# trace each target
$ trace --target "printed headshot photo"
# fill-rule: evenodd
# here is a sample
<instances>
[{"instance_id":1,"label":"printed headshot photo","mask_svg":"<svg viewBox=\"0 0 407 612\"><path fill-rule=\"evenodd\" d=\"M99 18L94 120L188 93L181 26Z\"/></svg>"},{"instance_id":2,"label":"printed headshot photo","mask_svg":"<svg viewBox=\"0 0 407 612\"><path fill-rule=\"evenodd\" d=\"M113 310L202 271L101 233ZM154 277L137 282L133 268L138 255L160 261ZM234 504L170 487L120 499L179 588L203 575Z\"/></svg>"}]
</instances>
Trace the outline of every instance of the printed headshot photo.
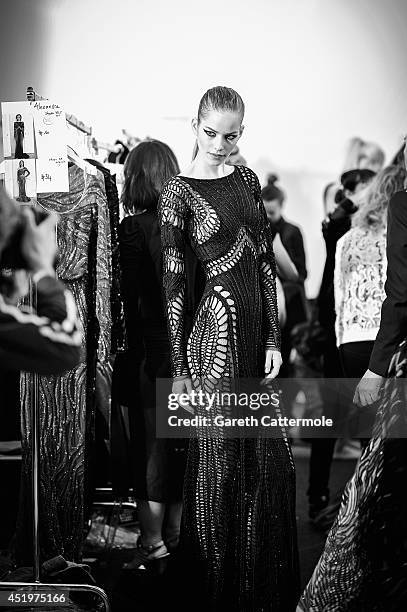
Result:
<instances>
[{"instance_id":1,"label":"printed headshot photo","mask_svg":"<svg viewBox=\"0 0 407 612\"><path fill-rule=\"evenodd\" d=\"M20 159L25 159L34 157L35 148L34 143L33 117L30 111L30 107L28 102L11 102L9 103L2 103L3 145L5 158Z\"/></svg>"},{"instance_id":2,"label":"printed headshot photo","mask_svg":"<svg viewBox=\"0 0 407 612\"><path fill-rule=\"evenodd\" d=\"M36 200L36 169L35 160L29 159L23 159L19 160L5 160L5 186L10 195L18 202L24 203L28 203Z\"/></svg>"}]
</instances>

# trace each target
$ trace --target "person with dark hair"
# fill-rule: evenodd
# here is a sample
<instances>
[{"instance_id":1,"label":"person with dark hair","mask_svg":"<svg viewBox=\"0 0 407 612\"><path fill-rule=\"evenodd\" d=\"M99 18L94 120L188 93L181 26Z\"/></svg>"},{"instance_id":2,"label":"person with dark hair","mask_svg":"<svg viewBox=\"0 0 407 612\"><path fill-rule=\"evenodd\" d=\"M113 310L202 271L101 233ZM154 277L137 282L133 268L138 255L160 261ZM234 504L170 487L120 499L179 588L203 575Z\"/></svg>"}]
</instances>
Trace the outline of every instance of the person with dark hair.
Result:
<instances>
[{"instance_id":1,"label":"person with dark hair","mask_svg":"<svg viewBox=\"0 0 407 612\"><path fill-rule=\"evenodd\" d=\"M165 557L177 547L181 512L182 486L184 473L185 445L177 440L157 439L155 429L155 390L156 378L170 377L170 350L162 294L161 250L160 237L157 221L157 205L160 192L165 182L180 171L175 155L168 145L156 140L140 142L129 154L124 169L125 180L122 195L122 202L126 215L119 226L119 238L122 273L122 287L128 343L128 352L117 356L114 377L121 404L129 407L129 417L131 425L131 447L135 494L137 501L141 534L135 556L125 569L133 569Z\"/></svg>"},{"instance_id":2,"label":"person with dark hair","mask_svg":"<svg viewBox=\"0 0 407 612\"><path fill-rule=\"evenodd\" d=\"M338 240L348 232L351 227L351 218L358 208L358 199L363 198L365 191L375 174L369 169L356 170L344 172L340 178L342 190L336 191L336 207L324 220L322 224L322 231L326 246L326 258L319 293L317 298L318 314L318 319L325 335L324 349L322 357L324 378L332 380L332 385L328 388L322 386L322 398L325 416L331 418L337 423L345 421L347 413L340 398L340 380L344 374L336 341L335 328L335 315L334 280L336 248ZM312 438L309 477L309 484L307 492L309 500L309 518L314 521L328 506L330 500L329 477L337 437L327 438ZM328 521L333 518L330 512ZM325 198L327 193L326 189L324 193Z\"/></svg>"},{"instance_id":3,"label":"person with dark hair","mask_svg":"<svg viewBox=\"0 0 407 612\"><path fill-rule=\"evenodd\" d=\"M297 324L302 323L307 320L307 312L304 283L307 276L306 261L303 238L300 228L284 219L282 215L282 209L286 194L277 186L278 177L274 174L270 174L267 178L267 185L263 188L261 193L264 205L273 233L279 236L283 245L296 268L298 273L298 278L293 280L282 278L282 282L285 299L287 317L282 332L282 351L283 365L279 375L285 377L294 377L294 372L289 360L292 348L291 332ZM295 388L291 385L286 388L285 399L288 410L294 397Z\"/></svg>"},{"instance_id":4,"label":"person with dark hair","mask_svg":"<svg viewBox=\"0 0 407 612\"><path fill-rule=\"evenodd\" d=\"M219 86L208 90L202 98L192 126L196 139L196 154L190 166L181 174L166 182L160 198L159 211L164 261L164 278L172 359L173 391L182 406L198 415L213 417L224 414L219 400L211 408L205 403L196 407L184 402L182 394L198 389L210 395L236 388L242 378L267 379L268 383L278 375L281 364L280 341L275 280L276 272L271 233L261 196L261 190L257 175L247 167L226 165L227 159L243 133L244 102L234 89ZM271 440L260 430L258 437L230 437L215 422L209 428L197 426L190 440L184 490L180 548L183 575L193 597L193 608L207 610L271 610L289 612L295 608L299 586L295 512L295 472L289 445L284 431ZM202 298L195 314L191 333L185 338L185 244L191 242L194 253L205 269L206 281Z\"/></svg>"}]
</instances>

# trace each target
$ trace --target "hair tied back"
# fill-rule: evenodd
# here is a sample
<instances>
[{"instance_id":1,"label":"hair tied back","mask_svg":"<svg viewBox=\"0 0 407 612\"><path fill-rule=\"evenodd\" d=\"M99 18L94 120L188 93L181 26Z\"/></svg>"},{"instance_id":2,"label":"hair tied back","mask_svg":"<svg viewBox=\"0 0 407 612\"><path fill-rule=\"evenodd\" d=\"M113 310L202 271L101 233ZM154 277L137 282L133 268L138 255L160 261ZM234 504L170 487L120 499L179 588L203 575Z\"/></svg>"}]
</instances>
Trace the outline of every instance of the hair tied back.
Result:
<instances>
[{"instance_id":1,"label":"hair tied back","mask_svg":"<svg viewBox=\"0 0 407 612\"><path fill-rule=\"evenodd\" d=\"M277 175L272 173L269 173L267 177L267 185L273 186L279 179Z\"/></svg>"}]
</instances>

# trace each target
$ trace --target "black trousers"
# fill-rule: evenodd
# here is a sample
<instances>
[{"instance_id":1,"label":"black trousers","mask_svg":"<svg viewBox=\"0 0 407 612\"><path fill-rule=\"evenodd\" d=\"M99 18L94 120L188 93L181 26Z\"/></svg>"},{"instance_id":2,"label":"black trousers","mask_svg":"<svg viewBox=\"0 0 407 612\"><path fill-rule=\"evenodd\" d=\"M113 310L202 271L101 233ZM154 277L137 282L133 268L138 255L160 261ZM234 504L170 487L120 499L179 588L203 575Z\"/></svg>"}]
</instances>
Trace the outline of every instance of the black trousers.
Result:
<instances>
[{"instance_id":1,"label":"black trousers","mask_svg":"<svg viewBox=\"0 0 407 612\"><path fill-rule=\"evenodd\" d=\"M328 417L335 417L340 411L340 418L346 418L346 412L351 413L354 388L349 390L349 396L346 402L339 399L339 387L343 387L340 380L343 377L351 379L360 379L368 368L371 353L374 345L373 341L352 342L341 345L339 349L331 343L327 343L326 364L324 371L325 378L338 378L338 393L336 399L331 391L327 399L327 405L324 401L324 414ZM308 495L310 499L324 495L329 496L329 479L334 449L337 437L312 439L311 451ZM369 414L364 414L363 429L369 431ZM361 441L362 447L367 445L369 438L362 437ZM370 409L370 421L373 426L374 410ZM342 406L333 405L340 402Z\"/></svg>"}]
</instances>

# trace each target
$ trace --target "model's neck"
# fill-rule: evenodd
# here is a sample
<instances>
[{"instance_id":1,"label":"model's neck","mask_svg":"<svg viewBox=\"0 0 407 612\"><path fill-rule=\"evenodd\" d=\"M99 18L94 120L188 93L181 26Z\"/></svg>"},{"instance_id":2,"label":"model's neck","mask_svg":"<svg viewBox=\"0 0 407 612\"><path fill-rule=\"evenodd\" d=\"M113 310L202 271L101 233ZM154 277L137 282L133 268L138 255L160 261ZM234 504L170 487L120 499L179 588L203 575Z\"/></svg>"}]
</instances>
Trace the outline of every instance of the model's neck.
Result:
<instances>
[{"instance_id":1,"label":"model's neck","mask_svg":"<svg viewBox=\"0 0 407 612\"><path fill-rule=\"evenodd\" d=\"M211 165L207 164L204 160L198 157L191 163L190 172L191 176L195 176L197 178L206 178L211 179L216 178L220 178L229 174L234 170L230 165L223 163L219 165Z\"/></svg>"}]
</instances>

